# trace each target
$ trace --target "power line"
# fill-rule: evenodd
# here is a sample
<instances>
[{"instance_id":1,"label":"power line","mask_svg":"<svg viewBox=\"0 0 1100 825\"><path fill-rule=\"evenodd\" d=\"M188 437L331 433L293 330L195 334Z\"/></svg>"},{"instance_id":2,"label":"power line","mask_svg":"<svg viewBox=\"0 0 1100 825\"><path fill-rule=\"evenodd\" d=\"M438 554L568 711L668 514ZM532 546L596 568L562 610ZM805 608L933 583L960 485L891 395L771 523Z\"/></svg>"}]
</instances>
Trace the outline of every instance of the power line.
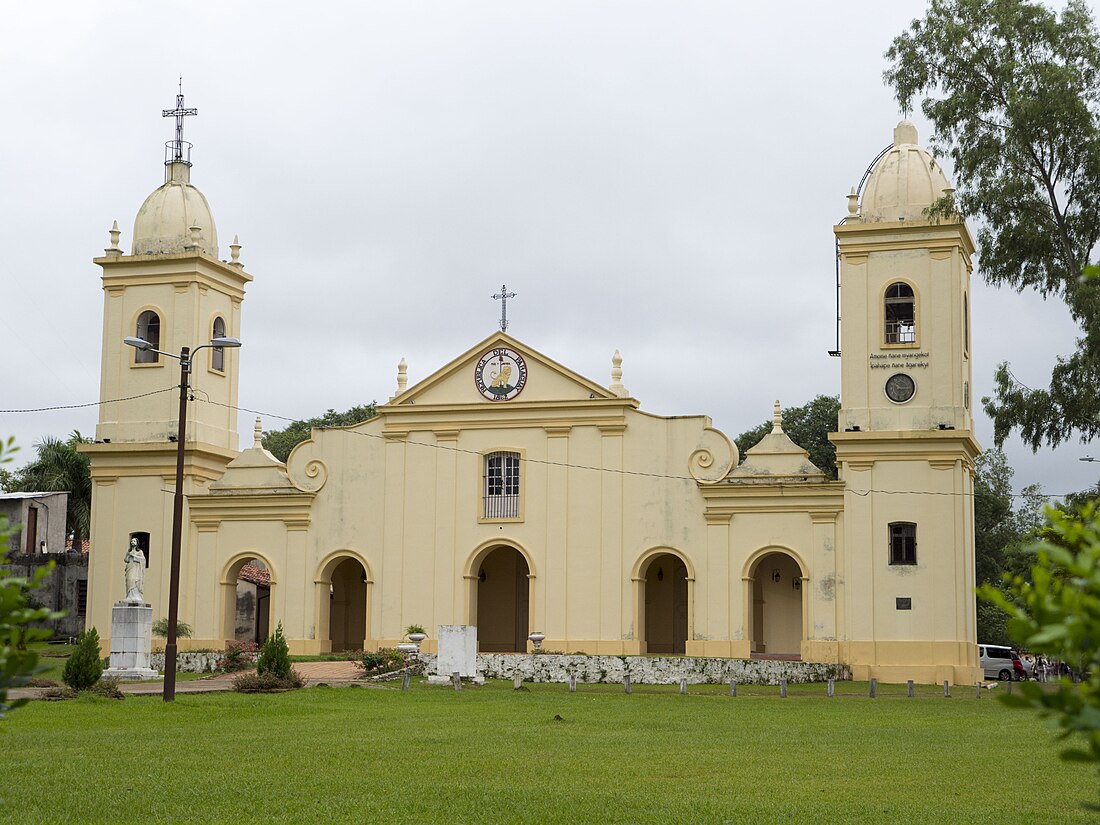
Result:
<instances>
[{"instance_id":1,"label":"power line","mask_svg":"<svg viewBox=\"0 0 1100 825\"><path fill-rule=\"evenodd\" d=\"M570 469L577 469L675 481L696 482L694 477L595 466L524 457L520 460L533 464ZM976 493L947 491L911 490L857 490L849 488L849 492L862 497L874 493L890 495L924 495L974 497ZM296 422L304 420L255 409L241 407L210 400L205 401L210 404L275 419ZM444 444L405 440L407 444L465 454L480 456L483 452ZM381 440L385 439L384 434L368 433L337 426L329 428L322 426L315 429L341 429L351 435ZM804 489L808 484L795 482L785 484L781 482L776 485L782 488ZM1008 497L1030 499L1037 496L1027 493L1006 493ZM1074 493L1053 494L1039 493L1042 498L1063 498Z\"/></svg>"},{"instance_id":2,"label":"power line","mask_svg":"<svg viewBox=\"0 0 1100 825\"><path fill-rule=\"evenodd\" d=\"M17 409L0 409L0 414L15 414L32 413L61 410L77 409L95 407L125 401L133 400L172 391L178 388L179 385L132 396L79 404L61 405L37 408Z\"/></svg>"}]
</instances>

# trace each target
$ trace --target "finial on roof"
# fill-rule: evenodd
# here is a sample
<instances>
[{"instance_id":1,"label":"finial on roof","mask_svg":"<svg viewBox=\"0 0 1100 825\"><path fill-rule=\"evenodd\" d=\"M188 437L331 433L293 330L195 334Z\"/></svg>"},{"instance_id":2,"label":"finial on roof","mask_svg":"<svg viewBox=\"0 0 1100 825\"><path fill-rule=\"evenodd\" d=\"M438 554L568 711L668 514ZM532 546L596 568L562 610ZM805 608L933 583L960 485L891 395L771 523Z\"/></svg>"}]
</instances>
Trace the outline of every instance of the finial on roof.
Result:
<instances>
[{"instance_id":1,"label":"finial on roof","mask_svg":"<svg viewBox=\"0 0 1100 825\"><path fill-rule=\"evenodd\" d=\"M616 350L612 358L611 383L608 389L618 397L627 397L629 393L622 383L622 377L623 373L621 365L623 360L620 352Z\"/></svg>"},{"instance_id":2,"label":"finial on roof","mask_svg":"<svg viewBox=\"0 0 1100 825\"><path fill-rule=\"evenodd\" d=\"M772 433L783 433L782 422L782 413L779 399L776 400L774 405L773 420L773 426Z\"/></svg>"},{"instance_id":3,"label":"finial on roof","mask_svg":"<svg viewBox=\"0 0 1100 825\"><path fill-rule=\"evenodd\" d=\"M405 391L407 387L407 363L404 357L402 357L398 364L397 381L397 395L399 395Z\"/></svg>"},{"instance_id":4,"label":"finial on roof","mask_svg":"<svg viewBox=\"0 0 1100 825\"><path fill-rule=\"evenodd\" d=\"M262 448L262 439L263 435L261 419L258 415L255 420L254 429L254 448Z\"/></svg>"},{"instance_id":5,"label":"finial on roof","mask_svg":"<svg viewBox=\"0 0 1100 825\"><path fill-rule=\"evenodd\" d=\"M848 204L848 210L849 216L856 216L858 213L858 195L854 186L847 196Z\"/></svg>"},{"instance_id":6,"label":"finial on roof","mask_svg":"<svg viewBox=\"0 0 1100 825\"><path fill-rule=\"evenodd\" d=\"M894 129L894 142L895 146L902 145L917 145L918 141L917 131L915 126L910 120L901 120Z\"/></svg>"},{"instance_id":7,"label":"finial on roof","mask_svg":"<svg viewBox=\"0 0 1100 825\"><path fill-rule=\"evenodd\" d=\"M238 236L234 235L233 241L230 245L231 255L230 265L240 268L244 265L239 261L241 247Z\"/></svg>"},{"instance_id":8,"label":"finial on roof","mask_svg":"<svg viewBox=\"0 0 1100 825\"><path fill-rule=\"evenodd\" d=\"M201 228L193 223L189 228L190 236L190 240L188 244L185 244L184 249L188 251L194 251L201 248Z\"/></svg>"},{"instance_id":9,"label":"finial on roof","mask_svg":"<svg viewBox=\"0 0 1100 825\"><path fill-rule=\"evenodd\" d=\"M103 251L109 256L118 256L122 255L122 251L119 245L120 232L116 219L109 231L110 239L110 246Z\"/></svg>"}]
</instances>

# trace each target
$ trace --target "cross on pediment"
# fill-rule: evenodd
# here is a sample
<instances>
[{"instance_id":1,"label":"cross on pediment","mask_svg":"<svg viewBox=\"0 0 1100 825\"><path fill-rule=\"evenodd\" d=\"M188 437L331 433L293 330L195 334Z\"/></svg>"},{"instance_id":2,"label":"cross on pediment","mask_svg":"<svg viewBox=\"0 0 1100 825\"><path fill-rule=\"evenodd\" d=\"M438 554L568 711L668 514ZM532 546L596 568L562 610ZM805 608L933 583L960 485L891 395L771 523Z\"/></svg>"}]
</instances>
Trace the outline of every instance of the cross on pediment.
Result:
<instances>
[{"instance_id":1,"label":"cross on pediment","mask_svg":"<svg viewBox=\"0 0 1100 825\"><path fill-rule=\"evenodd\" d=\"M501 301L501 314L500 327L502 332L506 332L508 324L507 315L507 299L516 297L516 293L507 291L506 286L502 284L501 290L499 294L493 294L492 299Z\"/></svg>"}]
</instances>

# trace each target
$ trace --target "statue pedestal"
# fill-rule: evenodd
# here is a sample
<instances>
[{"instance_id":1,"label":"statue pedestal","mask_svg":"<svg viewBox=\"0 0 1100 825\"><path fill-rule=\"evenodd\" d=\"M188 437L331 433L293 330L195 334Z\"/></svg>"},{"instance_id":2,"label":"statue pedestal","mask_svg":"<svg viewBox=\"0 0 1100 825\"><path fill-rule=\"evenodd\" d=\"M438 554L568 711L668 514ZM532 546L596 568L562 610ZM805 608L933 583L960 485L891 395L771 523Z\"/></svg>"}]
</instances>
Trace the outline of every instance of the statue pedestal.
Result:
<instances>
[{"instance_id":1,"label":"statue pedestal","mask_svg":"<svg viewBox=\"0 0 1100 825\"><path fill-rule=\"evenodd\" d=\"M122 601L112 607L112 624L110 658L109 668L102 674L106 677L129 681L147 680L159 678L159 672L151 667L151 645L152 607L147 604L134 604Z\"/></svg>"}]
</instances>

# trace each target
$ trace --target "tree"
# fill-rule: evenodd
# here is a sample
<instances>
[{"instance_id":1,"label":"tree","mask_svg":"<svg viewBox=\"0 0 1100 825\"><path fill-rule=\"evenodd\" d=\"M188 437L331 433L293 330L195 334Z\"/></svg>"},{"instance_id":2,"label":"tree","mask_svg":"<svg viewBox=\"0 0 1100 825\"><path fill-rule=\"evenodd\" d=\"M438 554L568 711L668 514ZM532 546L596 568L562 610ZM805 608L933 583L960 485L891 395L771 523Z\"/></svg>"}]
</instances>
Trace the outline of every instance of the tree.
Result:
<instances>
[{"instance_id":1,"label":"tree","mask_svg":"<svg viewBox=\"0 0 1100 825\"><path fill-rule=\"evenodd\" d=\"M281 620L277 625L275 632L263 642L257 662L257 674L261 675L269 673L278 678L286 678L291 672L291 663L289 657L289 648L283 634Z\"/></svg>"},{"instance_id":2,"label":"tree","mask_svg":"<svg viewBox=\"0 0 1100 825\"><path fill-rule=\"evenodd\" d=\"M979 585L1000 586L1006 574L1019 574L1028 578L1036 557L1029 547L1038 537L1044 522L1043 511L1044 496L1037 485L1029 485L1021 495L1021 503L1017 505L1012 489L1013 471L1001 449L993 449L983 453L977 459L974 486L974 509L976 580ZM993 644L1010 644L1006 623L1008 617L996 604L980 601L977 607L977 633L979 642Z\"/></svg>"},{"instance_id":3,"label":"tree","mask_svg":"<svg viewBox=\"0 0 1100 825\"><path fill-rule=\"evenodd\" d=\"M837 431L840 401L838 396L820 395L801 407L792 407L783 411L782 428L794 442L808 451L812 463L823 471L828 478L835 479L837 475L835 459L835 447L828 439L828 433ZM772 430L773 422L769 420L744 432L734 439L740 453L741 461L745 460L746 452Z\"/></svg>"},{"instance_id":4,"label":"tree","mask_svg":"<svg viewBox=\"0 0 1100 825\"><path fill-rule=\"evenodd\" d=\"M89 456L78 451L79 445L90 442L75 430L65 441L49 435L35 445L37 458L11 475L8 488L12 491L68 491L67 522L68 528L74 535L74 549L79 549L83 539L89 537L91 512L91 493L92 487Z\"/></svg>"},{"instance_id":5,"label":"tree","mask_svg":"<svg viewBox=\"0 0 1100 825\"><path fill-rule=\"evenodd\" d=\"M988 584L979 590L980 597L1002 608L1009 616L1007 627L1012 638L1030 650L1067 663L1079 678L1078 682L1062 676L1053 692L1032 681L1021 685L1022 695L1003 697L1010 704L1037 709L1043 715L1055 717L1067 737L1077 732L1085 737L1086 749L1069 748L1063 752L1063 758L1100 762L1100 509L1088 502L1078 514L1049 509L1050 527L1047 539L1036 546L1037 560L1028 579L1016 575L1008 585L1006 594Z\"/></svg>"},{"instance_id":6,"label":"tree","mask_svg":"<svg viewBox=\"0 0 1100 825\"><path fill-rule=\"evenodd\" d=\"M330 408L324 415L306 420L295 421L282 430L271 431L264 434L262 441L264 447L282 462L286 461L292 449L299 443L308 439L312 428L350 426L367 420L376 416L375 401L365 405L355 406L344 412L338 413Z\"/></svg>"},{"instance_id":7,"label":"tree","mask_svg":"<svg viewBox=\"0 0 1100 825\"><path fill-rule=\"evenodd\" d=\"M103 672L103 664L100 653L100 640L97 629L93 627L79 633L75 649L66 661L62 676L63 681L74 690L80 691L89 689L98 682Z\"/></svg>"},{"instance_id":8,"label":"tree","mask_svg":"<svg viewBox=\"0 0 1100 825\"><path fill-rule=\"evenodd\" d=\"M39 586L52 568L52 564L39 569L33 578L15 577L7 566L8 540L18 530L11 527L6 517L0 517L0 720L9 711L25 703L25 699L8 702L8 690L26 685L33 674L38 671L38 654L31 647L31 643L49 639L51 632L40 627L33 627L33 623L59 617L47 609L33 607L30 602L30 591ZM0 463L6 463L15 450L10 439L6 442L0 442Z\"/></svg>"},{"instance_id":9,"label":"tree","mask_svg":"<svg viewBox=\"0 0 1100 825\"><path fill-rule=\"evenodd\" d=\"M884 74L904 112L911 111L914 98L921 97L921 109L933 124L932 146L937 155L951 155L959 190L932 205L930 217L960 213L980 219L978 264L988 282L1022 291L1026 286L1064 301L1082 332L1075 354L1057 361L1047 390L1033 390L1017 382L1006 362L995 373L995 396L982 401L994 424L998 447L1015 428L1035 451L1044 442L1057 446L1076 430L1086 440L1100 433L1100 285L1082 277L1100 232L1100 41L1088 8L1082 0L1069 0L1060 16L1040 3L1020 0L931 0L926 15L894 40L886 55L891 64Z\"/></svg>"}]
</instances>

